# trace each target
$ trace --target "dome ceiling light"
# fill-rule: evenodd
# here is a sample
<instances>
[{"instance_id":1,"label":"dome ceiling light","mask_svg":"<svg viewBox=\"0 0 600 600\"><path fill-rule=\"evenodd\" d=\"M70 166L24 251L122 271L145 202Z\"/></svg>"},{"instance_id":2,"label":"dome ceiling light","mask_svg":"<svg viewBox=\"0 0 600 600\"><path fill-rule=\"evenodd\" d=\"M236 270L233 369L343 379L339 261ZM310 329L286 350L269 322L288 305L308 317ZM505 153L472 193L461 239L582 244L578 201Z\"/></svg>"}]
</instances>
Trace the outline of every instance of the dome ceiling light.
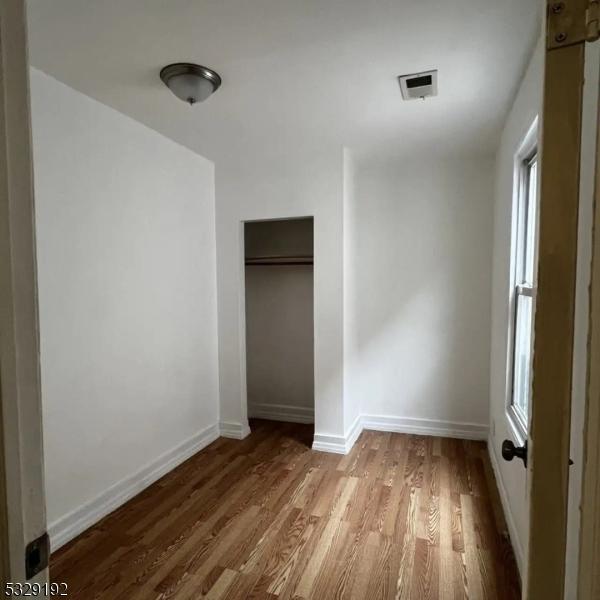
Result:
<instances>
[{"instance_id":1,"label":"dome ceiling light","mask_svg":"<svg viewBox=\"0 0 600 600\"><path fill-rule=\"evenodd\" d=\"M205 100L221 86L221 77L214 71L206 67L190 63L175 63L165 66L160 72L160 78L165 84L177 97L191 105Z\"/></svg>"}]
</instances>

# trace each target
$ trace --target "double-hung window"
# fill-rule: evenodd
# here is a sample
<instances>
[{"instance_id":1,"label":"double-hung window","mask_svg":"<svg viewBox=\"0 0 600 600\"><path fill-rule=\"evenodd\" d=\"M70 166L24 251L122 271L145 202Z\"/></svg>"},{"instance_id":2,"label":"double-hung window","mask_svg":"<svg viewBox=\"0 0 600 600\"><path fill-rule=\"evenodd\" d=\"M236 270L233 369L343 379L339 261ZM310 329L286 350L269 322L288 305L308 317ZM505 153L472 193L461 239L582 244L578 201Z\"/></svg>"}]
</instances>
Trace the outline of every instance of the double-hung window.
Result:
<instances>
[{"instance_id":1,"label":"double-hung window","mask_svg":"<svg viewBox=\"0 0 600 600\"><path fill-rule=\"evenodd\" d=\"M516 206L516 230L513 244L514 254L513 324L512 367L512 393L508 409L512 421L523 438L527 433L531 392L531 377L533 344L537 247L537 186L538 164L537 152L533 151L521 162L518 174L519 178L518 195Z\"/></svg>"}]
</instances>

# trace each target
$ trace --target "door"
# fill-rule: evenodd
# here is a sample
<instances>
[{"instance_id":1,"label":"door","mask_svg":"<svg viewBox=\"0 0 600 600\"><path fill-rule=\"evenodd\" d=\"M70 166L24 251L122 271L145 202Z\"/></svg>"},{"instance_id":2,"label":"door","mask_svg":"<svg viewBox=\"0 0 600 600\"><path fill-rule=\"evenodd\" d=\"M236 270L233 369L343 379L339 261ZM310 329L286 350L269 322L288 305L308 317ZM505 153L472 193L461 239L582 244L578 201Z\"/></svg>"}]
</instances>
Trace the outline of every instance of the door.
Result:
<instances>
[{"instance_id":1,"label":"door","mask_svg":"<svg viewBox=\"0 0 600 600\"><path fill-rule=\"evenodd\" d=\"M37 296L31 149L29 90L25 5L24 0L1 0L0 5L0 188L0 544L0 595L7 596L6 582L23 583L27 580L38 582L45 581L48 548L46 536L41 416Z\"/></svg>"},{"instance_id":2,"label":"door","mask_svg":"<svg viewBox=\"0 0 600 600\"><path fill-rule=\"evenodd\" d=\"M532 401L528 443L525 448L505 449L510 458L511 452L526 459L529 475L530 529L527 579L524 583L525 597L531 600L556 600L564 598L565 559L567 524L571 400L574 328L580 162L581 123L585 43L597 39L597 25L594 21L598 4L589 0L549 0L547 6L545 72L541 141L538 268L532 373Z\"/></svg>"}]
</instances>

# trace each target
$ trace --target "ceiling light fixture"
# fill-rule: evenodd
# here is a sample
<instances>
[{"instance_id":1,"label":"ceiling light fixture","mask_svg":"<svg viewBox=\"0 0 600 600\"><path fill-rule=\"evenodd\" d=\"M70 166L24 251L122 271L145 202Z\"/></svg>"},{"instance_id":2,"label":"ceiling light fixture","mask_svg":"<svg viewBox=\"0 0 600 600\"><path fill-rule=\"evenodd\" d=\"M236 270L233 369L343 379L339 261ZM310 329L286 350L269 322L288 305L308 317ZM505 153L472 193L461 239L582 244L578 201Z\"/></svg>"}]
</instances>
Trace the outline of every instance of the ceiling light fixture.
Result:
<instances>
[{"instance_id":1,"label":"ceiling light fixture","mask_svg":"<svg viewBox=\"0 0 600 600\"><path fill-rule=\"evenodd\" d=\"M214 71L206 67L190 63L175 63L165 66L160 72L160 78L165 84L177 97L191 105L205 100L221 86L221 77Z\"/></svg>"}]
</instances>

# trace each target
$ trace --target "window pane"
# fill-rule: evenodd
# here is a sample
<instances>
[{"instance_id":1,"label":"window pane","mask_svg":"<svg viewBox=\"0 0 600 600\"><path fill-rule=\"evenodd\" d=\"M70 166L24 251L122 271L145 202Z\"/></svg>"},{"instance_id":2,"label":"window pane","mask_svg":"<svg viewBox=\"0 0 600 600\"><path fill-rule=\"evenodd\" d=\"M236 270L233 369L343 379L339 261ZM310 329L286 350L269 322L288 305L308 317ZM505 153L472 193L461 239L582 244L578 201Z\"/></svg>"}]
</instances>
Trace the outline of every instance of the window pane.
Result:
<instances>
[{"instance_id":1,"label":"window pane","mask_svg":"<svg viewBox=\"0 0 600 600\"><path fill-rule=\"evenodd\" d=\"M531 362L531 346L533 327L533 298L522 295L517 295L516 302L515 337L513 384L513 405L524 426L528 424L528 410L530 394Z\"/></svg>"},{"instance_id":2,"label":"window pane","mask_svg":"<svg viewBox=\"0 0 600 600\"><path fill-rule=\"evenodd\" d=\"M527 185L525 191L527 195L526 202L526 227L524 233L525 237L524 244L525 248L523 282L532 285L534 280L534 272L536 224L536 210L537 204L536 200L537 190L537 158L533 158L527 166Z\"/></svg>"},{"instance_id":3,"label":"window pane","mask_svg":"<svg viewBox=\"0 0 600 600\"><path fill-rule=\"evenodd\" d=\"M537 156L534 152L530 158L522 162L519 174L519 194L516 208L517 212L514 253L515 268L514 277L514 324L512 356L512 413L516 418L516 424L523 434L527 430L531 390L533 325L534 319L537 236L537 182L538 166Z\"/></svg>"}]
</instances>

